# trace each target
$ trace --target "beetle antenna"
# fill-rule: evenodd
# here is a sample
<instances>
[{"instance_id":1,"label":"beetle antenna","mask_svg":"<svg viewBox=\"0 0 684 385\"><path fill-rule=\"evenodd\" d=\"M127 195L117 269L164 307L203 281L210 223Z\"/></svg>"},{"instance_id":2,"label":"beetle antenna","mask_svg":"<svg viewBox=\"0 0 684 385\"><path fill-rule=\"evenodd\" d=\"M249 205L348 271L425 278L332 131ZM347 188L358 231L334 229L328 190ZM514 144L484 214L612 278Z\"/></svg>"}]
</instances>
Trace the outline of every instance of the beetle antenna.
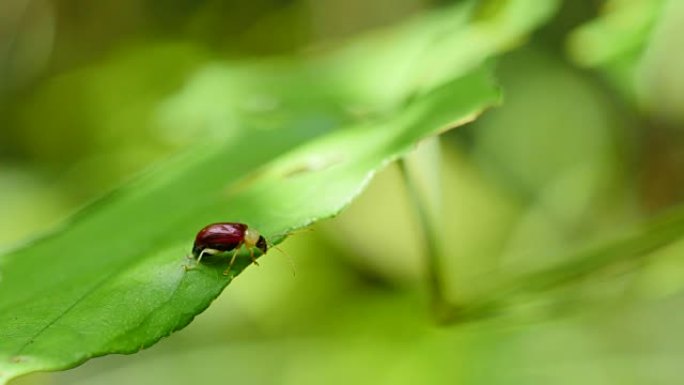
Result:
<instances>
[{"instance_id":1,"label":"beetle antenna","mask_svg":"<svg viewBox=\"0 0 684 385\"><path fill-rule=\"evenodd\" d=\"M309 226L305 227L304 227L297 229L292 230L284 233L280 233L274 236L275 237L287 237L294 234L300 233L304 231L312 232L316 230L315 229Z\"/></svg>"},{"instance_id":2,"label":"beetle antenna","mask_svg":"<svg viewBox=\"0 0 684 385\"><path fill-rule=\"evenodd\" d=\"M268 248L273 248L280 252L281 254L285 256L289 263L294 277L295 275L296 277L296 270L294 262L291 256L281 248L275 245L271 244Z\"/></svg>"},{"instance_id":3,"label":"beetle antenna","mask_svg":"<svg viewBox=\"0 0 684 385\"><path fill-rule=\"evenodd\" d=\"M294 263L293 259L289 254L279 247L272 243L267 241L268 247L270 248L274 248L286 257L291 267L294 276L296 276L296 267ZM291 235L297 233L304 231L314 231L313 227L308 226L297 229L276 235L273 237L278 237L282 239Z\"/></svg>"},{"instance_id":4,"label":"beetle antenna","mask_svg":"<svg viewBox=\"0 0 684 385\"><path fill-rule=\"evenodd\" d=\"M304 231L311 232L315 231L313 227L307 226L308 227L304 227L297 229L291 231L286 234L289 235L304 232Z\"/></svg>"}]
</instances>

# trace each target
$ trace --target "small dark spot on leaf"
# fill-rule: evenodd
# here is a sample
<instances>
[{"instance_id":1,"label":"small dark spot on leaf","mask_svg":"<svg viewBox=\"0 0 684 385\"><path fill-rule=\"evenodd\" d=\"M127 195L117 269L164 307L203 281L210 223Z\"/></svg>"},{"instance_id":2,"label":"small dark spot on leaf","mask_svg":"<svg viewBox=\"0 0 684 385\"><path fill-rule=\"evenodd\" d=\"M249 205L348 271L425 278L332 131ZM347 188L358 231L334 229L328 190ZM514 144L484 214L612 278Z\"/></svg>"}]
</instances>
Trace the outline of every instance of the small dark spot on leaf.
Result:
<instances>
[{"instance_id":1,"label":"small dark spot on leaf","mask_svg":"<svg viewBox=\"0 0 684 385\"><path fill-rule=\"evenodd\" d=\"M18 364L26 361L27 360L26 357L22 356L14 356L10 358L10 362L13 363Z\"/></svg>"},{"instance_id":2,"label":"small dark spot on leaf","mask_svg":"<svg viewBox=\"0 0 684 385\"><path fill-rule=\"evenodd\" d=\"M282 167L275 167L270 170L267 168L261 169L230 185L226 190L226 195L234 195L246 190L263 178L292 178L304 174L324 170L342 162L345 158L340 154L332 154L328 155L318 155L309 157Z\"/></svg>"},{"instance_id":3,"label":"small dark spot on leaf","mask_svg":"<svg viewBox=\"0 0 684 385\"><path fill-rule=\"evenodd\" d=\"M298 164L296 164L286 170L282 174L284 178L289 178L297 176L301 174L312 172L320 171L331 167L342 162L344 158L339 154L335 155L330 155L315 157L311 157Z\"/></svg>"}]
</instances>

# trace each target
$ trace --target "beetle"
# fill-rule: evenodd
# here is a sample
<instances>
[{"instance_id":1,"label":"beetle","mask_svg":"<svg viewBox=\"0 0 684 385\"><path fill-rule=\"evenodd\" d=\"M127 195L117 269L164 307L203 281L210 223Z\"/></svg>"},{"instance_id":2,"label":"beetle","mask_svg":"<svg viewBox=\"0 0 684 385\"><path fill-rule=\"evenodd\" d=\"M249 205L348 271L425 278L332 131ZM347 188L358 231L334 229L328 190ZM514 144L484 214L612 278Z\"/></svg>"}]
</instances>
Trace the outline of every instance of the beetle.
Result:
<instances>
[{"instance_id":1,"label":"beetle","mask_svg":"<svg viewBox=\"0 0 684 385\"><path fill-rule=\"evenodd\" d=\"M261 254L265 254L268 250L268 246L265 238L255 229L251 228L246 224L234 222L221 222L207 225L197 233L192 250L192 257L196 258L198 265L204 255L216 255L232 251L233 253L226 271L224 271L224 275L228 274L235 261L240 248L244 245L249 250L252 261L258 265L254 253L255 248L260 250Z\"/></svg>"}]
</instances>

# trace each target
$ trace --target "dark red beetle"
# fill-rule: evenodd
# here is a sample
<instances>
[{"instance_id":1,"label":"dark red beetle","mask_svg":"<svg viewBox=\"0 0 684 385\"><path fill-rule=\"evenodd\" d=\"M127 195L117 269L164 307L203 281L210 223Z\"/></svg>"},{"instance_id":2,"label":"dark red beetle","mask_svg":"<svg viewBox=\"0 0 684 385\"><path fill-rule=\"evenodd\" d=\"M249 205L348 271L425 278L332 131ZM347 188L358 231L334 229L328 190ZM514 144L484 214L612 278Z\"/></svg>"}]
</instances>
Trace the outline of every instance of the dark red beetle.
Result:
<instances>
[{"instance_id":1,"label":"dark red beetle","mask_svg":"<svg viewBox=\"0 0 684 385\"><path fill-rule=\"evenodd\" d=\"M232 266L241 247L243 244L249 250L252 260L256 265L256 260L254 256L254 248L259 249L262 254L267 252L268 248L265 238L256 230L248 227L246 224L225 222L227 223L215 223L208 225L199 231L196 236L192 251L192 255L199 263L204 255L215 255L234 250L228 268L223 274L227 274Z\"/></svg>"}]
</instances>

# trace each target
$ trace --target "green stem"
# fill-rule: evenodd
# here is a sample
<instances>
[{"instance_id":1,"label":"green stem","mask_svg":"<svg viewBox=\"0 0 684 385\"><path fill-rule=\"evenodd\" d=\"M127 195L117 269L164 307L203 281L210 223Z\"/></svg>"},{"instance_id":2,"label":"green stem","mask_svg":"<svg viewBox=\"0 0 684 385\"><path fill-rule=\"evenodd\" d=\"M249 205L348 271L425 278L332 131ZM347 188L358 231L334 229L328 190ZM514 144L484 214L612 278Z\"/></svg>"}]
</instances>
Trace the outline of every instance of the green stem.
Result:
<instances>
[{"instance_id":1,"label":"green stem","mask_svg":"<svg viewBox=\"0 0 684 385\"><path fill-rule=\"evenodd\" d=\"M441 231L442 227L441 208L441 179L440 170L441 160L438 137L434 137L422 142L417 150L405 158L400 160L400 165L411 199L416 210L426 249L426 267L427 279L434 315L439 322L443 322L451 312L451 307L446 299L441 274L442 242Z\"/></svg>"}]
</instances>

